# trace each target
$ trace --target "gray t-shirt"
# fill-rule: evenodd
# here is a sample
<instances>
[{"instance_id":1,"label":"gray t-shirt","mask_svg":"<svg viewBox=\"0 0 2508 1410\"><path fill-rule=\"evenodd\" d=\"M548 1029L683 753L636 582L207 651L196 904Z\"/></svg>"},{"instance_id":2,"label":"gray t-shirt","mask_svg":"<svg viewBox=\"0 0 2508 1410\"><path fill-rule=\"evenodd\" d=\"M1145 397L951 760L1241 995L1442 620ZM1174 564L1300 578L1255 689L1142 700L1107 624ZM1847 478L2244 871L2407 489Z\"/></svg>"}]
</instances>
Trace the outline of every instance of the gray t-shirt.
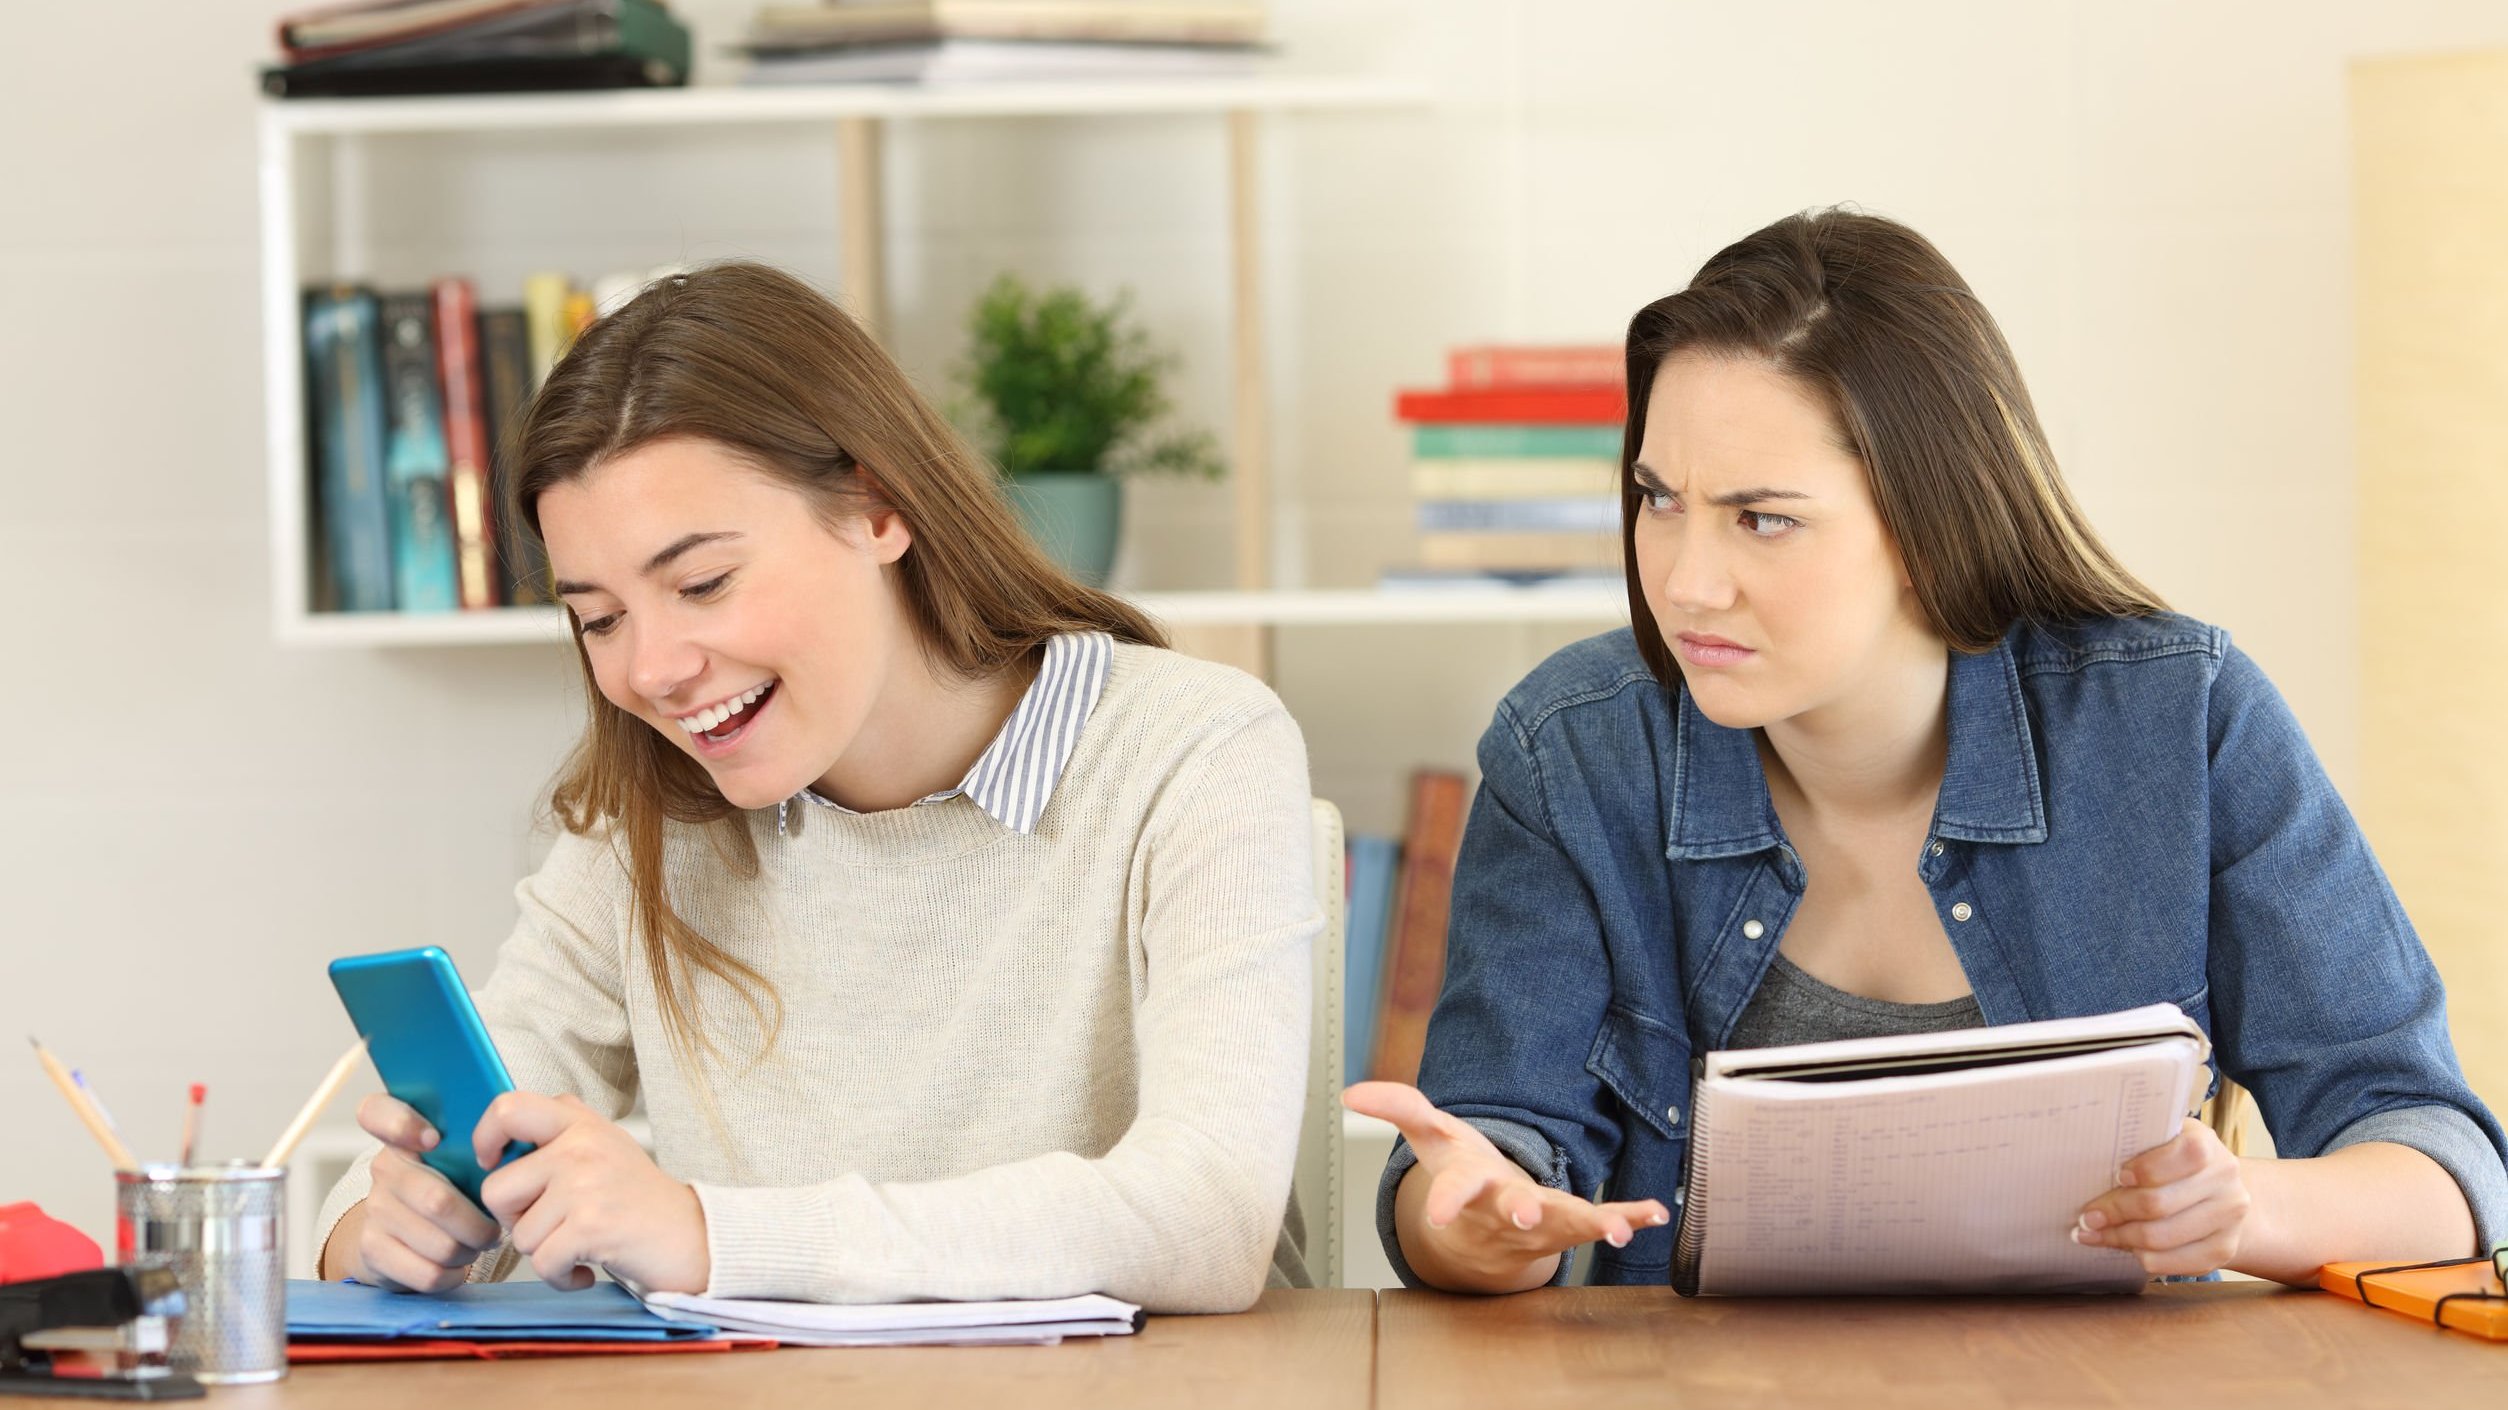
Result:
<instances>
[{"instance_id":1,"label":"gray t-shirt","mask_svg":"<svg viewBox=\"0 0 2508 1410\"><path fill-rule=\"evenodd\" d=\"M1835 1040L1951 1030L1983 1026L1982 1014L1973 994L1946 1001L1912 1004L1887 1002L1849 993L1815 978L1779 952L1724 1046L1729 1049L1751 1049Z\"/></svg>"}]
</instances>

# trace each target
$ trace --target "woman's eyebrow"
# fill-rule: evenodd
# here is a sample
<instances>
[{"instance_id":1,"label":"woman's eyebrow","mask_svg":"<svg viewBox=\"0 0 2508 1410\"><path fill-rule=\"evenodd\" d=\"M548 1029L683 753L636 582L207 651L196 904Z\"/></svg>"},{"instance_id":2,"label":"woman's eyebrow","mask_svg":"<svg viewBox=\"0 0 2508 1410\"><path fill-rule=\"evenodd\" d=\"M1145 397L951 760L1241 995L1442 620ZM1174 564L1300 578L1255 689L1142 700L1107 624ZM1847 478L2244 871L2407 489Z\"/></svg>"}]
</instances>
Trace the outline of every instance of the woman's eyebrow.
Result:
<instances>
[{"instance_id":1,"label":"woman's eyebrow","mask_svg":"<svg viewBox=\"0 0 2508 1410\"><path fill-rule=\"evenodd\" d=\"M1720 507L1738 507L1760 502L1777 501L1810 501L1816 497L1802 491L1762 486L1710 495L1707 502ZM1653 470L1642 463L1633 462L1630 467L1632 476L1645 486L1660 492L1670 492Z\"/></svg>"},{"instance_id":2,"label":"woman's eyebrow","mask_svg":"<svg viewBox=\"0 0 2508 1410\"><path fill-rule=\"evenodd\" d=\"M688 534L668 545L649 558L640 571L643 576L651 576L666 568L679 557L704 544L743 537L738 531L713 531ZM594 584L561 580L552 584L554 594L560 597L601 590Z\"/></svg>"}]
</instances>

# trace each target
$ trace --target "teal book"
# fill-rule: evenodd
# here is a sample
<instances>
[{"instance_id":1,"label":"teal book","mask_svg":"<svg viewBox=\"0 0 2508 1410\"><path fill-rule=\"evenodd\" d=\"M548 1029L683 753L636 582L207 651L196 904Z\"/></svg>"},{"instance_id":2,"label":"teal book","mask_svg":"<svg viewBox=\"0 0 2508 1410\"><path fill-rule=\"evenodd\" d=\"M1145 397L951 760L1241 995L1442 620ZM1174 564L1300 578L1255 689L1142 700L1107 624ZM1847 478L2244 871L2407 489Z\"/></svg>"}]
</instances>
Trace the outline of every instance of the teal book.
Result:
<instances>
[{"instance_id":1,"label":"teal book","mask_svg":"<svg viewBox=\"0 0 2508 1410\"><path fill-rule=\"evenodd\" d=\"M1375 1044L1383 964L1388 941L1399 858L1399 844L1395 839L1354 833L1347 840L1350 868L1345 944L1345 1084L1364 1081Z\"/></svg>"},{"instance_id":2,"label":"teal book","mask_svg":"<svg viewBox=\"0 0 2508 1410\"><path fill-rule=\"evenodd\" d=\"M1622 428L1614 425L1440 423L1419 425L1414 428L1414 455L1424 458L1475 458L1516 457L1537 458L1602 457L1616 460L1622 451Z\"/></svg>"},{"instance_id":3,"label":"teal book","mask_svg":"<svg viewBox=\"0 0 2508 1410\"><path fill-rule=\"evenodd\" d=\"M1416 525L1422 532L1453 532L1608 533L1620 528L1621 504L1617 497L1588 496L1550 499L1433 500L1421 502L1416 507Z\"/></svg>"},{"instance_id":4,"label":"teal book","mask_svg":"<svg viewBox=\"0 0 2508 1410\"><path fill-rule=\"evenodd\" d=\"M317 569L313 595L318 609L336 611L390 611L393 605L390 506L384 467L385 421L378 301L369 289L343 286L308 291L305 298L306 396L314 512L310 529Z\"/></svg>"},{"instance_id":5,"label":"teal book","mask_svg":"<svg viewBox=\"0 0 2508 1410\"><path fill-rule=\"evenodd\" d=\"M428 293L388 295L382 302L384 379L387 392L386 480L390 494L395 606L402 612L452 611L459 607L457 547L448 486L449 456L443 421L444 408L434 334L433 300Z\"/></svg>"}]
</instances>

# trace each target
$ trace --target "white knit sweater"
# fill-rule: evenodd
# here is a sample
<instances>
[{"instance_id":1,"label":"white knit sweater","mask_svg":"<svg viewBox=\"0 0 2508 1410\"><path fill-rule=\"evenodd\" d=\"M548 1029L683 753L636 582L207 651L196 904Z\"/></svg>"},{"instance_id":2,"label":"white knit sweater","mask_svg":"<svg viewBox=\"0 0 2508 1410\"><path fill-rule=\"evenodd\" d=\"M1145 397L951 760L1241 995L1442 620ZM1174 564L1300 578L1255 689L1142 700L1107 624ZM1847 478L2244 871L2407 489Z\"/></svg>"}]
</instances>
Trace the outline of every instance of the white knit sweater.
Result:
<instances>
[{"instance_id":1,"label":"white knit sweater","mask_svg":"<svg viewBox=\"0 0 2508 1410\"><path fill-rule=\"evenodd\" d=\"M575 1095L613 1117L643 1098L660 1168L696 1187L708 1223L714 1296L850 1301L1043 1297L1102 1291L1167 1313L1240 1310L1267 1284L1302 1277L1289 1201L1308 1046L1312 943L1323 923L1314 887L1306 760L1300 733L1273 693L1243 673L1157 649L1119 644L1104 691L1033 835L1014 834L965 798L866 815L797 808L779 839L772 808L748 815L761 874L736 876L696 829L672 828L665 859L676 907L701 932L771 980L784 1005L780 1037L761 1063L749 1011L719 981L699 981L697 1015L726 1058L692 1072L669 1047L628 915L626 872L606 840L561 836L541 870L516 888L522 915L478 1001L518 1088ZM367 1158L330 1194L318 1223L321 1241L368 1188Z\"/></svg>"}]
</instances>

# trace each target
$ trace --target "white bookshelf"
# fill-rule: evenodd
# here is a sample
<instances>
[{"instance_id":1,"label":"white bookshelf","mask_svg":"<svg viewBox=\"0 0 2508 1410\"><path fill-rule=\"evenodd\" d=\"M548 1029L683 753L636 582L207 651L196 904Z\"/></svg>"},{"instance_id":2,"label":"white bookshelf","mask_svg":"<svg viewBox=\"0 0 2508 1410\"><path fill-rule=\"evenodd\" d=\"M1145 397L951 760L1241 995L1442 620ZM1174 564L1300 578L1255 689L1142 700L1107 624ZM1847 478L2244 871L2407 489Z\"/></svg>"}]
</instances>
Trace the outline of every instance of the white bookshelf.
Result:
<instances>
[{"instance_id":1,"label":"white bookshelf","mask_svg":"<svg viewBox=\"0 0 2508 1410\"><path fill-rule=\"evenodd\" d=\"M1127 599L1169 627L1418 625L1486 623L1608 623L1626 620L1627 604L1622 589L1496 588L1437 590L1267 590L1129 594ZM520 607L489 611L426 613L300 613L279 622L279 640L291 646L349 648L488 645L563 642L568 634L562 610L554 607Z\"/></svg>"},{"instance_id":2,"label":"white bookshelf","mask_svg":"<svg viewBox=\"0 0 2508 1410\"><path fill-rule=\"evenodd\" d=\"M1334 75L1274 75L1182 82L1021 84L948 87L856 85L789 88L704 87L610 92L262 102L259 119L266 449L274 635L287 646L365 649L553 642L565 639L562 615L551 607L440 614L320 613L310 606L310 520L299 289L357 266L357 221L330 210L333 247L315 260L301 238L311 190L337 188L308 178L355 162L364 139L387 136L491 132L518 134L666 128L829 127L835 137L843 300L876 328L884 301L879 168L886 124L892 120L1123 115L1217 119L1231 180L1233 426L1229 451L1235 525L1233 587L1223 591L1136 594L1140 606L1172 627L1205 634L1309 626L1551 622L1605 624L1626 618L1619 589L1506 588L1425 590L1316 590L1278 586L1271 527L1281 516L1269 475L1257 209L1256 124L1271 115L1392 109L1424 104L1425 90L1400 80Z\"/></svg>"}]
</instances>

